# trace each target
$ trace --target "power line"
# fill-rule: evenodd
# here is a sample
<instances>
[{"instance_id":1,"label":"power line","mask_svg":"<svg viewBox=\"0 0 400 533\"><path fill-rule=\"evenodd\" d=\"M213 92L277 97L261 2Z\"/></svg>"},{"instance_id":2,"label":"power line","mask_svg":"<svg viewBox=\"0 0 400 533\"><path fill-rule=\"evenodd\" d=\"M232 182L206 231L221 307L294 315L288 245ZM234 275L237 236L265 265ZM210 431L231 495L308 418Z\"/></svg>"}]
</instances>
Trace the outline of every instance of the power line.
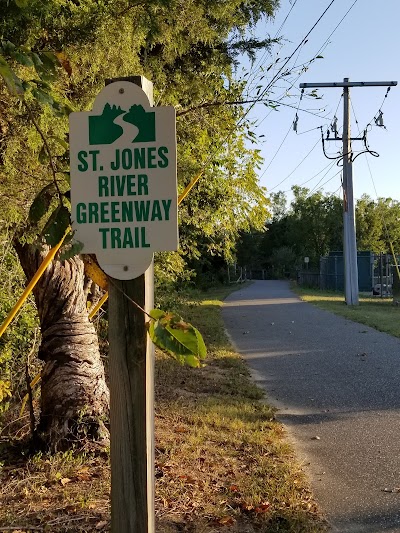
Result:
<instances>
[{"instance_id":1,"label":"power line","mask_svg":"<svg viewBox=\"0 0 400 533\"><path fill-rule=\"evenodd\" d=\"M394 253L393 242L390 235L386 221L381 212L378 210L379 214L385 230L386 236L389 242L391 250L396 262L397 260ZM373 176L367 155L365 152L365 158L367 166L371 180L374 190L377 201L379 201L379 197L377 191L376 185ZM358 124L358 122L353 105L351 104L352 109L355 120L360 134L360 130ZM382 107L389 92L389 90L387 90L384 98L382 103L380 107Z\"/></svg>"},{"instance_id":2,"label":"power line","mask_svg":"<svg viewBox=\"0 0 400 533\"><path fill-rule=\"evenodd\" d=\"M263 91L262 90L259 96L259 99L263 98L266 93L271 87L276 80L279 75L284 69L289 62L294 56L296 53L303 45L309 36L319 23L328 11L335 1L336 0L332 0L328 6L320 16L302 40L289 57L287 57L284 63L278 71L272 78ZM254 107L255 103L254 103L248 108L246 115Z\"/></svg>"},{"instance_id":3,"label":"power line","mask_svg":"<svg viewBox=\"0 0 400 533\"><path fill-rule=\"evenodd\" d=\"M318 188L318 186L324 177L324 175L321 179L315 186L312 190L310 190L307 196L308 198L312 193L316 192L317 189L320 190L328 183L334 179L337 175L341 174L342 170L339 170L338 172L328 179L328 180L321 184L322 185Z\"/></svg>"},{"instance_id":4,"label":"power line","mask_svg":"<svg viewBox=\"0 0 400 533\"><path fill-rule=\"evenodd\" d=\"M336 195L338 192L338 191L342 189L342 182L336 191L333 192L332 195Z\"/></svg>"},{"instance_id":5,"label":"power line","mask_svg":"<svg viewBox=\"0 0 400 533\"><path fill-rule=\"evenodd\" d=\"M310 178L303 182L299 184L295 184L300 187L308 183L318 176L327 169L328 169L326 173L324 174L323 179L327 174L335 165L335 163L330 163L326 166L316 174ZM282 192L290 192L291 189L287 190Z\"/></svg>"},{"instance_id":6,"label":"power line","mask_svg":"<svg viewBox=\"0 0 400 533\"><path fill-rule=\"evenodd\" d=\"M309 156L319 143L319 138L318 141L316 143L307 154L293 170L289 175L276 185L272 188L269 190L271 191L275 189L290 177L301 165ZM267 167L264 171L259 178L260 180L265 173L269 167Z\"/></svg>"},{"instance_id":7,"label":"power line","mask_svg":"<svg viewBox=\"0 0 400 533\"><path fill-rule=\"evenodd\" d=\"M358 1L359 0L354 0L353 3L339 22L330 34L326 40L312 59L303 65L311 64L318 56L329 44L329 40L332 36L335 33L347 16ZM280 73L293 56L298 49L301 49L302 44L305 44L306 39L325 14L326 12L332 5L334 0L328 5L328 6L321 16L317 21L313 27L292 54L287 60L283 67L278 71L277 75L281 74ZM276 74L261 94L263 95L270 88L272 84L275 80ZM302 74L301 72L300 74L293 83L292 87L301 76ZM296 69L296 66L292 67Z\"/></svg>"},{"instance_id":8,"label":"power line","mask_svg":"<svg viewBox=\"0 0 400 533\"><path fill-rule=\"evenodd\" d=\"M263 91L258 96L255 102L245 111L233 130L226 135L221 144L225 143L234 133L240 126L256 103L263 99L264 96L271 87L276 80L279 75L301 47L305 42L314 29L315 29L325 15L334 3L336 0L332 0L327 7L316 21L312 26L300 43L286 60L282 66L276 74L272 78ZM208 155L202 167L203 171L208 165L214 156L214 151ZM310 152L316 147L319 141L315 145ZM353 4L350 10L357 1L358 0L355 0ZM307 155L300 164L304 161L309 154Z\"/></svg>"},{"instance_id":9,"label":"power line","mask_svg":"<svg viewBox=\"0 0 400 533\"><path fill-rule=\"evenodd\" d=\"M326 9L300 44L288 59L278 72L272 79L265 89L261 93L263 96L273 82L276 77L283 69L288 62L293 56L297 49L299 52L297 56L296 62L298 58L302 47L306 42L307 38L311 32L319 22L333 3L333 0ZM324 48L328 43L330 38L336 31L347 16L358 0L354 0L353 4L351 6L333 30L312 60L309 61L308 64L315 60L318 55ZM291 89L301 76L303 73L302 71L293 82L288 82L292 84L290 86L281 97L284 97L290 89ZM258 122L257 127L271 114L272 109L262 120ZM278 150L280 150L288 135L290 130L285 136ZM339 107L343 94L342 94L335 112L335 117ZM269 167L272 162L272 159L268 166L260 177L261 178ZM252 109L257 101L249 108L248 112ZM303 95L303 90L300 97L299 106ZM275 153L273 159L276 157L277 153ZM296 119L297 117L297 111L296 113Z\"/></svg>"},{"instance_id":10,"label":"power line","mask_svg":"<svg viewBox=\"0 0 400 533\"><path fill-rule=\"evenodd\" d=\"M294 2L291 7L289 11L281 25L276 34L274 38L278 38L282 30L282 29L290 15L298 0L294 0Z\"/></svg>"},{"instance_id":11,"label":"power line","mask_svg":"<svg viewBox=\"0 0 400 533\"><path fill-rule=\"evenodd\" d=\"M291 123L287 132L279 146L274 155L267 166L259 177L259 179L261 179L269 168L276 157L280 151L289 134L292 129L292 125Z\"/></svg>"},{"instance_id":12,"label":"power line","mask_svg":"<svg viewBox=\"0 0 400 533\"><path fill-rule=\"evenodd\" d=\"M329 40L336 31L340 26L352 9L358 1L359 0L354 0L354 2L353 3L345 14L331 33L328 37L324 43L315 55L316 56L320 54L326 47L329 43Z\"/></svg>"},{"instance_id":13,"label":"power line","mask_svg":"<svg viewBox=\"0 0 400 533\"><path fill-rule=\"evenodd\" d=\"M275 35L272 40L274 40L278 39L279 35L288 19L298 0L294 0L294 2L291 7L285 18L281 24ZM252 64L249 75L250 80L251 72L254 68L254 70L258 69L263 64L264 60L268 54L268 50L265 50L262 55L261 57L254 66Z\"/></svg>"}]
</instances>

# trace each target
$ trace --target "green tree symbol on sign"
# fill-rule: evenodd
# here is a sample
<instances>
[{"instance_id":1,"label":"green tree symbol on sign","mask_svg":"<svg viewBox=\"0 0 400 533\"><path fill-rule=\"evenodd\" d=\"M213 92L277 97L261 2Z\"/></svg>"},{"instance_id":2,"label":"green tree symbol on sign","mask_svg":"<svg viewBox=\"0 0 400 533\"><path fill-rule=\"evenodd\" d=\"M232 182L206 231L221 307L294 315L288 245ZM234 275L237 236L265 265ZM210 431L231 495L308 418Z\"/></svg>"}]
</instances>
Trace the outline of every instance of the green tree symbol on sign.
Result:
<instances>
[{"instance_id":1,"label":"green tree symbol on sign","mask_svg":"<svg viewBox=\"0 0 400 533\"><path fill-rule=\"evenodd\" d=\"M155 111L147 111L140 105L132 105L128 111L122 110L120 106L112 105L106 103L101 115L93 116L89 116L89 145L108 144L112 144L125 133L132 136L129 142L148 142L155 141ZM129 130L132 128L127 125L133 125L139 131L135 132Z\"/></svg>"}]
</instances>

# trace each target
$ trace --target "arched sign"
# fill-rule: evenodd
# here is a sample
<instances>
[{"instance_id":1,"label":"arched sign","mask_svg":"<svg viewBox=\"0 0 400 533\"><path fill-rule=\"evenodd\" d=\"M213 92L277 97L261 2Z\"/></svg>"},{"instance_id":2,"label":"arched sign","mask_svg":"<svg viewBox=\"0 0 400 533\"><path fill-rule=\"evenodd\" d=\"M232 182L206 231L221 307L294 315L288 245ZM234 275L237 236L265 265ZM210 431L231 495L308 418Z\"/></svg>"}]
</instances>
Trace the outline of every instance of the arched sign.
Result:
<instances>
[{"instance_id":1,"label":"arched sign","mask_svg":"<svg viewBox=\"0 0 400 533\"><path fill-rule=\"evenodd\" d=\"M144 273L150 265L155 251L172 251L178 248L176 150L175 111L173 107L151 107L145 92L132 82L119 81L106 86L96 98L92 111L70 114L70 139L72 224L75 239L83 244L82 253L94 253L105 272L116 279L133 279Z\"/></svg>"}]
</instances>

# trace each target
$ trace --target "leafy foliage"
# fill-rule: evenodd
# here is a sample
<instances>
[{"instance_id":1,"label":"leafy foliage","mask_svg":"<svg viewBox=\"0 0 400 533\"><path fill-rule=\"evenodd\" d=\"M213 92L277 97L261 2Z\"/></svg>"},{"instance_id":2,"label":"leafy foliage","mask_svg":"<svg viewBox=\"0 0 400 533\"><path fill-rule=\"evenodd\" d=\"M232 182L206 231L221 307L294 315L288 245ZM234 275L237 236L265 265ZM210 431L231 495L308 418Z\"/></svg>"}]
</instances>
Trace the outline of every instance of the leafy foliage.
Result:
<instances>
[{"instance_id":1,"label":"leafy foliage","mask_svg":"<svg viewBox=\"0 0 400 533\"><path fill-rule=\"evenodd\" d=\"M179 0L151 0L147 2L82 0L28 0L0 0L0 197L0 219L13 221L20 229L18 238L37 246L45 242L52 246L58 242L69 226L68 177L68 114L72 109L83 110L90 108L106 79L141 74L154 81L156 105L174 105L180 114L178 122L179 156L178 180L180 192L201 169L205 173L194 191L181 207L180 218L182 248L177 254L158 254L157 269L163 287L189 278L194 272L201 277L215 261L223 261L231 257L240 231L253 227L262 228L267 212L268 202L257 182L256 169L260 162L260 153L247 147L249 128L240 105L202 107L205 102L239 101L244 87L234 80L233 73L238 52L269 46L269 41L257 42L246 39L246 32L264 16L272 16L277 0L222 0L183 2ZM205 356L204 342L196 329L178 316L158 311L152 334L166 351L178 353L178 360L198 367ZM65 259L80 249L69 240L59 258Z\"/></svg>"},{"instance_id":2,"label":"leafy foliage","mask_svg":"<svg viewBox=\"0 0 400 533\"><path fill-rule=\"evenodd\" d=\"M310 266L318 269L320 257L332 251L342 250L343 219L343 210L341 198L321 192L311 193L305 188L293 187L294 198L289 208L286 208L286 196L281 192L271 196L271 209L272 217L268 223L264 234L255 232L242 234L238 252L239 265L250 265L256 268L270 268L270 275L281 276L286 269L293 272L296 267L301 267L305 256L310 257ZM356 228L358 249L378 253L391 253L391 242L397 254L400 249L400 202L389 198L372 199L364 194L356 203Z\"/></svg>"},{"instance_id":3,"label":"leafy foliage","mask_svg":"<svg viewBox=\"0 0 400 533\"><path fill-rule=\"evenodd\" d=\"M199 331L193 326L185 321L178 315L174 313L167 313L159 309L155 309L150 312L150 315L154 320L149 323L149 334L151 339L155 345L175 358L181 363L196 368L201 367L201 360L205 359L206 355L206 347L203 339Z\"/></svg>"},{"instance_id":4,"label":"leafy foliage","mask_svg":"<svg viewBox=\"0 0 400 533\"><path fill-rule=\"evenodd\" d=\"M68 171L66 144L67 123L64 117L72 108L83 109L89 106L107 78L134 74L144 74L154 82L156 100L158 104L175 106L178 111L193 108L192 112L180 116L178 122L180 191L205 165L204 176L181 208L181 251L177 256L177 262L186 262L185 269L201 275L213 264L215 256L230 260L239 232L254 226L261 228L266 217L268 204L263 191L258 185L255 169L260 162L259 152L247 148L245 143L249 128L239 105L196 108L206 102L239 100L244 86L234 81L232 75L238 51L249 53L261 47L269 48L271 42L245 38L245 31L264 16L271 16L277 5L276 0L241 0L183 3L178 0L157 0L135 4L122 0L112 3L84 0L78 3L69 0L43 3L36 0L15 4L0 0L0 26L3 38L1 52L4 62L4 78L12 93L32 105L34 117L51 145L51 154L44 145L39 134L26 121L24 113L15 113L12 106L4 110L6 137L0 152L0 178L4 169L5 183L20 183L21 169L28 173L23 194L18 196L17 203L22 219L27 205L43 190L45 195L36 201L31 214L36 224L37 218L51 215L44 207L55 210L46 200L45 188L51 179L63 182ZM19 149L20 139L25 139L23 159ZM46 232L49 243L58 231ZM13 132L7 125L13 120ZM61 206L57 213L63 215Z\"/></svg>"},{"instance_id":5,"label":"leafy foliage","mask_svg":"<svg viewBox=\"0 0 400 533\"><path fill-rule=\"evenodd\" d=\"M251 241L245 234L242 238L238 255L241 265L253 265L252 258L256 258L258 268L267 268L270 275L280 277L289 272L293 274L296 268L302 265L305 256L310 257L310 267L319 267L319 257L326 254L330 251L342 249L342 207L341 200L333 195L325 195L320 191L311 194L307 188L293 187L294 199L286 210L286 198L282 192L271 196L271 208L272 216L266 224L266 232L257 238L253 232Z\"/></svg>"},{"instance_id":6,"label":"leafy foliage","mask_svg":"<svg viewBox=\"0 0 400 533\"><path fill-rule=\"evenodd\" d=\"M23 392L25 387L25 365L28 353L31 351L35 328L37 328L38 323L33 302L30 300L19 313L18 320L11 325L0 340L0 413L4 413L9 408L11 394L19 394ZM12 232L9 227L0 232L0 282L1 286L0 295L0 324L6 318L15 300L15 294L19 293L23 284L24 278L16 256L11 247ZM35 368L38 368L38 364L34 363Z\"/></svg>"},{"instance_id":7,"label":"leafy foliage","mask_svg":"<svg viewBox=\"0 0 400 533\"><path fill-rule=\"evenodd\" d=\"M400 250L400 202L391 198L380 198L374 200L364 194L357 202L356 209L357 241L360 249L370 250L376 253L382 252L387 253L391 253L391 241L397 254Z\"/></svg>"}]
</instances>

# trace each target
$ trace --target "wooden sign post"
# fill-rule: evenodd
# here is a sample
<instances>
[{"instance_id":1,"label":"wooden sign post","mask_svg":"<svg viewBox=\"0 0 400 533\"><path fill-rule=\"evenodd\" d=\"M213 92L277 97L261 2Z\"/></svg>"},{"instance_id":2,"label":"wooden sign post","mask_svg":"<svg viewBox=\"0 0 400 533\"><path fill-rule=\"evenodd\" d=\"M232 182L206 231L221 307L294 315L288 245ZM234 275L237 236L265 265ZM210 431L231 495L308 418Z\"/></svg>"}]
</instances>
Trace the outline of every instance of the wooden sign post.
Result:
<instances>
[{"instance_id":1,"label":"wooden sign post","mask_svg":"<svg viewBox=\"0 0 400 533\"><path fill-rule=\"evenodd\" d=\"M149 312L153 307L153 251L176 250L178 246L175 111L172 107L153 107L152 84L142 76L109 80L96 98L92 111L70 114L71 197L71 216L75 239L83 244L82 253L95 253L100 265L109 277L109 359L110 381L111 463L111 533L154 533L154 350L146 329L146 323L149 319L143 311Z\"/></svg>"},{"instance_id":2,"label":"wooden sign post","mask_svg":"<svg viewBox=\"0 0 400 533\"><path fill-rule=\"evenodd\" d=\"M145 323L148 317L128 300L130 298L148 312L153 308L154 293L153 264L143 274L132 280L109 279L109 343L111 458L111 533L155 533L154 505L154 347L147 334ZM151 83L141 77L132 77L124 80L133 82L144 89L151 104L153 104L153 88Z\"/></svg>"},{"instance_id":3,"label":"wooden sign post","mask_svg":"<svg viewBox=\"0 0 400 533\"><path fill-rule=\"evenodd\" d=\"M154 522L154 391L153 346L147 334L145 326L145 315L127 299L131 298L147 311L153 308L153 270L152 265L145 273L136 279L127 281L110 279L109 288L109 356L110 380L111 463L111 533L153 533L155 529Z\"/></svg>"}]
</instances>

